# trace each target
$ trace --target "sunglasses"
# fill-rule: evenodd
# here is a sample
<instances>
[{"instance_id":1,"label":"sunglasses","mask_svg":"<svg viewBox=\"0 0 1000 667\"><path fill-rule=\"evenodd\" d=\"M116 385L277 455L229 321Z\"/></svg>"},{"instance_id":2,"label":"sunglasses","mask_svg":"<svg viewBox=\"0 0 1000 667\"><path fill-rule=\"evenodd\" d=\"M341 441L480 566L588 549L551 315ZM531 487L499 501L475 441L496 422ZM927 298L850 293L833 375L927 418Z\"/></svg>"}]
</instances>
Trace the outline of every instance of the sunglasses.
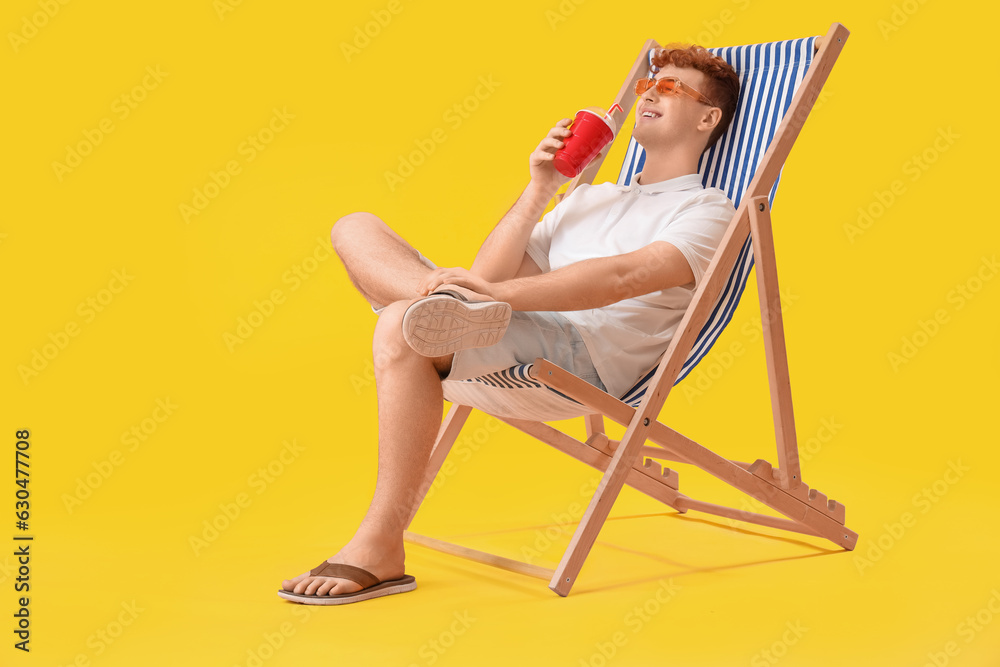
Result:
<instances>
[{"instance_id":1,"label":"sunglasses","mask_svg":"<svg viewBox=\"0 0 1000 667\"><path fill-rule=\"evenodd\" d=\"M700 102L713 107L717 106L703 94L674 77L664 77L659 79L647 78L638 80L636 84L635 91L636 95L641 95L651 88L655 87L658 93L663 95L680 94L684 94Z\"/></svg>"}]
</instances>

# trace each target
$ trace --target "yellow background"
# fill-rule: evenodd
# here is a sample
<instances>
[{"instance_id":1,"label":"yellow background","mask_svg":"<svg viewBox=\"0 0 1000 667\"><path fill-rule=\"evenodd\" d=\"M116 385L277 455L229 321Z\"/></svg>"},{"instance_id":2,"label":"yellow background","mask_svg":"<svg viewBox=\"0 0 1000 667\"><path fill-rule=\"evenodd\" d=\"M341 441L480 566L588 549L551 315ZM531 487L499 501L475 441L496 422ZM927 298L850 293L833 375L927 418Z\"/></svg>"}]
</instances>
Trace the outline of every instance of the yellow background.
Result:
<instances>
[{"instance_id":1,"label":"yellow background","mask_svg":"<svg viewBox=\"0 0 1000 667\"><path fill-rule=\"evenodd\" d=\"M0 433L6 473L1 478L0 663L7 665L628 665L996 665L1000 643L1000 584L996 508L999 280L987 269L999 242L992 185L997 144L992 108L997 10L970 3L904 2L797 3L757 0L630 4L602 1L270 3L158 3L10 0L2 10L3 169L0 232L3 328ZM410 546L406 566L420 584L416 593L338 608L303 608L275 597L281 580L308 570L350 538L370 499L376 469L375 388L371 380L370 341L375 318L329 252L329 229L337 217L359 209L377 213L439 265L469 265L479 244L528 181L527 156L552 124L583 106L609 104L645 38L723 46L823 34L837 20L853 32L787 164L773 213L780 282L790 296L785 320L804 481L847 506L847 525L861 534L856 552L841 552L822 540L673 512L626 488L569 598L558 598L543 583ZM597 473L476 413L456 447L454 467L420 511L413 529L518 558L531 545L542 565L557 563ZM762 342L755 332L756 284L752 278L738 313L710 357L670 397L662 416L679 431L738 460L775 459ZM14 432L31 429L31 654L15 650ZM446 139L392 190L384 176L440 127ZM741 505L712 478L680 466L682 493ZM240 170L188 222L180 211L232 160ZM226 344L229 334L277 289L281 301L242 344ZM53 166L102 125L113 128L61 180ZM293 116L251 162L244 141L268 127L276 110ZM224 528L197 549L190 543L213 521ZM445 114L458 103L477 107L457 124ZM50 355L37 375L21 375L37 353ZM919 345L899 364L905 339ZM859 208L875 215L859 228ZM136 106L123 117L123 94ZM122 439L134 427L145 440ZM723 356L738 341L745 353Z\"/></svg>"}]
</instances>

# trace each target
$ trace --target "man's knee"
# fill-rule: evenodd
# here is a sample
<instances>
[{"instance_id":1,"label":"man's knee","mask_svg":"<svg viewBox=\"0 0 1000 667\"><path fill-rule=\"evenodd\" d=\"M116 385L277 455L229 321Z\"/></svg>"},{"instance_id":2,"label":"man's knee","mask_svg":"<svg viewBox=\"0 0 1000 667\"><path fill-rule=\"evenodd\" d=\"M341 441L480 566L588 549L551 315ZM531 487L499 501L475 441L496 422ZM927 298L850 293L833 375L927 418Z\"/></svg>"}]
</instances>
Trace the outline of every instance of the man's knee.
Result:
<instances>
[{"instance_id":1,"label":"man's knee","mask_svg":"<svg viewBox=\"0 0 1000 667\"><path fill-rule=\"evenodd\" d=\"M366 212L356 212L345 215L335 222L331 230L331 242L335 250L343 247L344 242L386 223L373 214Z\"/></svg>"},{"instance_id":2,"label":"man's knee","mask_svg":"<svg viewBox=\"0 0 1000 667\"><path fill-rule=\"evenodd\" d=\"M402 326L403 316L408 304L404 301L398 301L388 305L380 311L376 324L373 340L373 350L374 362L376 369L401 361L403 358L410 357L416 354L409 346L403 337Z\"/></svg>"},{"instance_id":3,"label":"man's knee","mask_svg":"<svg viewBox=\"0 0 1000 667\"><path fill-rule=\"evenodd\" d=\"M411 302L407 300L392 302L380 312L373 339L373 360L376 371L391 367L404 362L430 362L442 377L446 376L450 370L454 354L450 354L443 357L424 357L412 349L403 337L403 316Z\"/></svg>"}]
</instances>

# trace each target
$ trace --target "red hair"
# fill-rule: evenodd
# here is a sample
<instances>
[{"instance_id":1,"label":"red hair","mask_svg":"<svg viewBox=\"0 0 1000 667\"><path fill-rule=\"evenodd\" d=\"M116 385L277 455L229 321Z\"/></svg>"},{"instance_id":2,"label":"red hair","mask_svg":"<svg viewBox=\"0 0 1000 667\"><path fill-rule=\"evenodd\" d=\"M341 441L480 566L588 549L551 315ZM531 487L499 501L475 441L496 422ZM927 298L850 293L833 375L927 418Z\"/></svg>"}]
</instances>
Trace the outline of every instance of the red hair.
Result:
<instances>
[{"instance_id":1,"label":"red hair","mask_svg":"<svg viewBox=\"0 0 1000 667\"><path fill-rule=\"evenodd\" d=\"M679 68L696 69L705 75L706 82L700 91L723 111L721 119L709 138L704 150L714 145L728 127L735 113L739 94L739 78L732 66L724 60L700 46L672 43L656 52L652 59L652 65L661 68L669 64Z\"/></svg>"}]
</instances>

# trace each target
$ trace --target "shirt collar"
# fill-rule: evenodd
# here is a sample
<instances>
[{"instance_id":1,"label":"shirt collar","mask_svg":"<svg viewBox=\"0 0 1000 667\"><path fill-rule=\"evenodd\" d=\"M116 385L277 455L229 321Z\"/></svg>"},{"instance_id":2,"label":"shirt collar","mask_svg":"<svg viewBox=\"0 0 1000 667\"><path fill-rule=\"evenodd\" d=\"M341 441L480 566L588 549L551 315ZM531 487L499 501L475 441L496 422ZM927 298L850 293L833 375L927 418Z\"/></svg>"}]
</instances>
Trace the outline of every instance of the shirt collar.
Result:
<instances>
[{"instance_id":1,"label":"shirt collar","mask_svg":"<svg viewBox=\"0 0 1000 667\"><path fill-rule=\"evenodd\" d=\"M663 192L680 191L694 189L702 189L702 177L699 173L688 174L647 185L638 183L642 171L632 176L630 184L630 191L641 194L655 194Z\"/></svg>"}]
</instances>

